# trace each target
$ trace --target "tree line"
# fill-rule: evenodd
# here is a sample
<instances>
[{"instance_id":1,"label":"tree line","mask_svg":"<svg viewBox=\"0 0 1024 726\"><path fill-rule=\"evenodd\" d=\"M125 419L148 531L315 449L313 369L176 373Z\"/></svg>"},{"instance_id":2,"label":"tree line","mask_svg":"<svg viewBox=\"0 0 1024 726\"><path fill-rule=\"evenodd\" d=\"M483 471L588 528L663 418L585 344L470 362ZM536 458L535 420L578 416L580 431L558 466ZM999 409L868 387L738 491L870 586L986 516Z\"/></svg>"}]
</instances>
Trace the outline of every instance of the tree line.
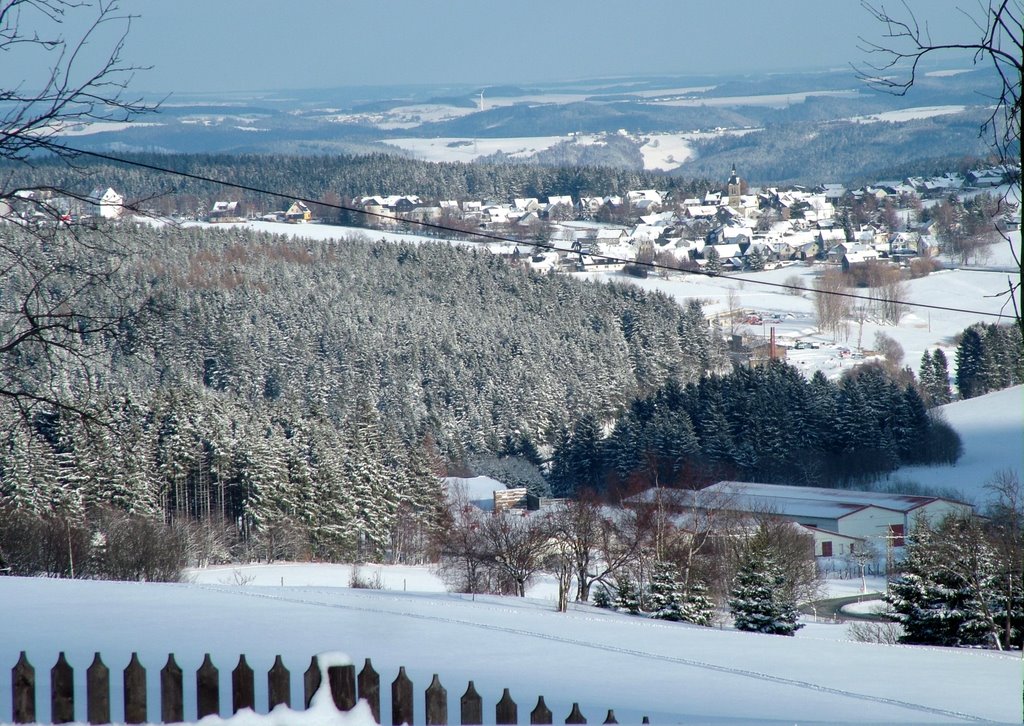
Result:
<instances>
[{"instance_id":1,"label":"tree line","mask_svg":"<svg viewBox=\"0 0 1024 726\"><path fill-rule=\"evenodd\" d=\"M671 377L690 381L722 359L704 316L682 310L671 299L625 286L584 282L520 270L497 256L445 245L300 241L242 230L202 230L142 225L58 231L42 240L32 230L6 227L11 257L4 295L5 331L27 323L19 299L110 323L97 329L73 325L58 338L9 347L0 358L5 395L0 417L0 507L8 516L57 517L57 529L89 531L105 508L166 523L202 522L196 560L314 556L322 559L416 561L425 557L428 528L440 500L437 473L486 457L517 461L529 477L544 480L522 454L548 445L582 413L606 419L635 396L655 389ZM73 296L81 265L51 266L49 260L109 249L111 237L118 239L117 264L97 271L97 283ZM17 250L35 250L38 266L28 266ZM69 563L50 568L71 575Z\"/></svg>"},{"instance_id":2,"label":"tree line","mask_svg":"<svg viewBox=\"0 0 1024 726\"><path fill-rule=\"evenodd\" d=\"M584 415L556 446L550 468L553 491L567 496L581 488L605 489L644 486L693 487L724 478L759 481L832 485L867 481L907 464L954 463L963 449L958 436L944 421L930 414L916 386L878 364L863 365L836 383L819 372L809 381L795 368L778 360L765 365L752 368L737 368L725 375L712 374L686 384L671 379L654 393L633 400L626 411L614 419L607 437L604 422Z\"/></svg>"},{"instance_id":3,"label":"tree line","mask_svg":"<svg viewBox=\"0 0 1024 726\"><path fill-rule=\"evenodd\" d=\"M571 195L574 199L584 196L624 195L628 190L654 188L692 197L713 186L708 182L667 176L658 172L593 165L534 166L499 160L491 163L426 162L387 154L324 156L263 155L172 155L128 153L118 155L128 160L190 174L335 204L363 195L417 195L426 200L487 200L508 201L514 198ZM60 159L41 157L30 165L0 161L0 170L10 188L55 188L86 195L96 185L112 186L133 205L163 213L195 214L209 209L217 199L236 199L247 203L247 208L268 213L291 202L214 183L183 178L143 168L86 157L78 158L72 168Z\"/></svg>"}]
</instances>

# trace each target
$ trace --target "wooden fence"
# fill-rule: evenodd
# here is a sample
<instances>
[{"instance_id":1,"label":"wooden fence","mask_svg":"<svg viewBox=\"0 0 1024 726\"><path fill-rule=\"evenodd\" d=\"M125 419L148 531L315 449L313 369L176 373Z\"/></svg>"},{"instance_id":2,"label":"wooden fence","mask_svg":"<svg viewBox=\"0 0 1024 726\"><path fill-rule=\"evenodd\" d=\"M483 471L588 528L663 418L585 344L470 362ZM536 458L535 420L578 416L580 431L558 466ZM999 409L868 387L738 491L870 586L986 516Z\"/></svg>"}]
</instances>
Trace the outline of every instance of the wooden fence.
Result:
<instances>
[{"instance_id":1,"label":"wooden fence","mask_svg":"<svg viewBox=\"0 0 1024 726\"><path fill-rule=\"evenodd\" d=\"M381 723L380 704L380 678L368 657L357 675L354 665L327 667L328 683L323 685L318 657L314 656L303 676L304 708L309 708L314 695L322 686L328 688L335 707L348 712L361 698L367 702L377 723ZM422 719L416 720L414 684L402 666L391 685L391 725L422 723L440 726L449 724L447 691L436 673L424 693ZM86 672L86 718L89 724L112 724L110 671L97 652ZM23 650L12 671L12 723L38 723L35 669ZM55 724L75 721L74 671L62 651L50 672L50 721ZM134 652L123 674L123 717L118 723L135 724L147 723L148 711L146 670ZM184 687L183 672L171 653L159 674L160 720L164 723L184 722ZM196 718L221 714L221 699L218 670L207 653L195 676ZM242 654L231 675L231 714L246 708L256 711L255 674ZM291 675L278 654L267 674L267 712L282 704L291 708ZM471 681L459 700L460 724L483 724L483 699ZM518 706L506 687L495 706L495 724L519 724ZM553 724L553 715L541 695L529 716L529 724ZM575 702L564 724L584 724L588 722ZM614 711L609 708L603 724L617 724Z\"/></svg>"}]
</instances>

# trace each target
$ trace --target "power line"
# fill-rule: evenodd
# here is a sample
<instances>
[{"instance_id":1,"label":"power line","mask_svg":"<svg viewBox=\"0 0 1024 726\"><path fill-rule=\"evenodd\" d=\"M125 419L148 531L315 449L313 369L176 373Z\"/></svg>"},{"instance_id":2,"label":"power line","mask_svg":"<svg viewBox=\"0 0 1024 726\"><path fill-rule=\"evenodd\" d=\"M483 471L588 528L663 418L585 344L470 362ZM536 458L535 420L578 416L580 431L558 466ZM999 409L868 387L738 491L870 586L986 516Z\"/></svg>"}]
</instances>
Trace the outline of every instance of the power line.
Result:
<instances>
[{"instance_id":1,"label":"power line","mask_svg":"<svg viewBox=\"0 0 1024 726\"><path fill-rule=\"evenodd\" d=\"M515 244L527 244L551 251L584 256L617 264L630 264L635 266L714 278L719 275L703 270L681 270L671 266L651 261L628 260L613 256L573 250L542 241L527 241L475 230L464 230L425 221L405 219L396 216L343 205L314 200L295 194L290 194L174 169L104 153L74 148L47 140L40 142L40 146L47 148L58 154L87 156L103 160L250 192L304 203L390 221L407 223L430 229L493 241ZM881 298L840 291L824 290L739 276L731 275L726 279L757 285L842 297L870 302L999 318L1013 318L1013 315L923 303L916 303L887 298Z\"/></svg>"}]
</instances>

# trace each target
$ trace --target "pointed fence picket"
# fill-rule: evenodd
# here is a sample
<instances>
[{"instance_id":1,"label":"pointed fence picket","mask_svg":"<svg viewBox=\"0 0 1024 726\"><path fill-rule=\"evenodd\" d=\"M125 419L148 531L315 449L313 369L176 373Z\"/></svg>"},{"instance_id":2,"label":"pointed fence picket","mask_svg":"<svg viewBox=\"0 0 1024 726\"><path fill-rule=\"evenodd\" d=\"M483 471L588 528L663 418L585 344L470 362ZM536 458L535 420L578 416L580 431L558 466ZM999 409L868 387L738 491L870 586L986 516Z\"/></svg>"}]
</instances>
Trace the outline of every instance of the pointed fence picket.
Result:
<instances>
[{"instance_id":1,"label":"pointed fence picket","mask_svg":"<svg viewBox=\"0 0 1024 726\"><path fill-rule=\"evenodd\" d=\"M86 670L84 716L88 724L138 724L148 722L148 710L146 670L135 652L121 674L122 713L111 713L111 671L97 652ZM323 685L318 658L314 656L303 675L304 705L308 709L315 693L325 685L338 711L351 710L360 699L366 701L376 721L380 723L380 677L368 657L357 676L354 665L328 666L327 683ZM17 724L38 723L36 670L23 650L11 671L11 722ZM75 722L76 701L74 669L62 651L50 671L50 724ZM159 720L165 723L184 722L184 674L172 653L159 673ZM206 653L195 675L195 701L197 718L221 714L222 699L220 687L220 671ZM254 670L243 653L231 673L231 713L246 709L257 710ZM391 725L415 724L414 685L403 665L391 685ZM429 726L445 726L449 723L448 693L437 673L423 693L423 722ZM279 654L267 674L266 712L282 704L291 707L291 674ZM459 724L483 724L483 697L477 692L473 681L469 681L467 689L459 699ZM495 706L495 724L518 724L518 707L509 690L505 688ZM541 695L529 716L529 724L553 724L553 714ZM567 724L587 724L578 702L563 721ZM609 709L603 724L617 724L613 710Z\"/></svg>"}]
</instances>

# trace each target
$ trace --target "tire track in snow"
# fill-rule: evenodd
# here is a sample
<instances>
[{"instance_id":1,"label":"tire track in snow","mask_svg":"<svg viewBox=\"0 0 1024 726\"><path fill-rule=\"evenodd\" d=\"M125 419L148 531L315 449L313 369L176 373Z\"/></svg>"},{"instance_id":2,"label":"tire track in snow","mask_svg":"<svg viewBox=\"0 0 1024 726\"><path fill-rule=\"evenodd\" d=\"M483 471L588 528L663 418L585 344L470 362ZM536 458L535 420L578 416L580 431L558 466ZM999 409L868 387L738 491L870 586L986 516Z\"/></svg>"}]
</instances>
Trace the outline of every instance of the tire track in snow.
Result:
<instances>
[{"instance_id":1,"label":"tire track in snow","mask_svg":"<svg viewBox=\"0 0 1024 726\"><path fill-rule=\"evenodd\" d=\"M362 612L379 615L383 614L441 623L472 627L490 631L545 640L608 652L671 663L824 693L881 704L894 706L924 713L962 720L987 723L999 723L980 716L884 697L850 691L770 674L669 655L665 655L510 627L421 613L387 610L340 603L330 603L249 591L238 588L232 589L211 585L192 585L198 588L223 594L237 595L310 606Z\"/></svg>"}]
</instances>

